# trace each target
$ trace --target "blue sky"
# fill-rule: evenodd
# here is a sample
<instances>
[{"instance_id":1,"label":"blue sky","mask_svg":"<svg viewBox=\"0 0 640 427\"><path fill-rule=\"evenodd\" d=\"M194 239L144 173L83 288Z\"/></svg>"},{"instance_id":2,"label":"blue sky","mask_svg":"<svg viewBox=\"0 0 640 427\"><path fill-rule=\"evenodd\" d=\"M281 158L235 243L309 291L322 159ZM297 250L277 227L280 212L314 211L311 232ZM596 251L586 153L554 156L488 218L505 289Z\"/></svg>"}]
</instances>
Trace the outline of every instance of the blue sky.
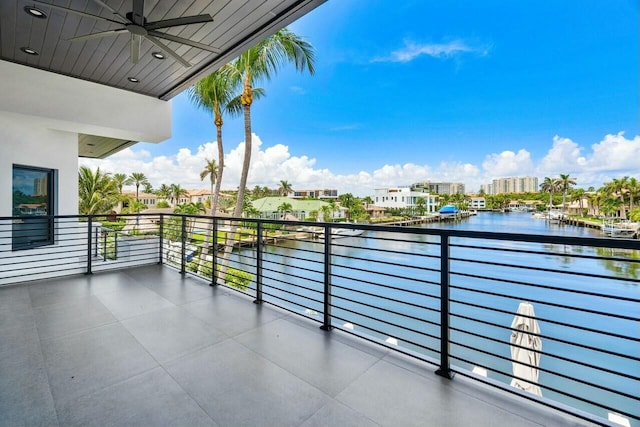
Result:
<instances>
[{"instance_id":1,"label":"blue sky","mask_svg":"<svg viewBox=\"0 0 640 427\"><path fill-rule=\"evenodd\" d=\"M257 135L256 167L249 175L249 185L273 185L285 178L297 188L329 186L363 195L375 187L401 185L424 179L464 181L471 190L493 178L522 175L551 176L570 172L584 187L625 175L640 176L640 144L638 84L638 4L636 0L516 1L436 1L330 0L289 27L314 45L317 59L315 76L298 74L291 68L284 69L270 82L263 83L267 96L252 107L253 132ZM184 93L173 99L173 138L160 144L142 143L102 165L107 169L135 168L148 174L154 186L171 179L189 188L200 186L196 177L204 157L215 157L215 129L209 115L193 108ZM243 121L226 117L223 138L230 167L222 188L236 187L243 138ZM171 169L158 174L157 168Z\"/></svg>"}]
</instances>

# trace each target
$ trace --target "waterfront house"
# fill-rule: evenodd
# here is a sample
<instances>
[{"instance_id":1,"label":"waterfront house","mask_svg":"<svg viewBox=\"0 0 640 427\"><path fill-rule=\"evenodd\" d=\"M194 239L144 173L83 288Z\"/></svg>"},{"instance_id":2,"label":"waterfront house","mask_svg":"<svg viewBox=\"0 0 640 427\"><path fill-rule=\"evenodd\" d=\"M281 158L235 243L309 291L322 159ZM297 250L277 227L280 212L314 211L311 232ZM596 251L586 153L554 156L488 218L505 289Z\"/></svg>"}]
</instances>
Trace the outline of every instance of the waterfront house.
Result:
<instances>
[{"instance_id":1,"label":"waterfront house","mask_svg":"<svg viewBox=\"0 0 640 427\"><path fill-rule=\"evenodd\" d=\"M252 205L259 213L259 218L268 219L280 219L284 218L286 214L290 214L301 221L307 219L318 220L322 221L323 217L322 208L330 209L331 205L325 201L306 199L300 200L282 196L275 197L266 197L252 201ZM336 206L330 213L331 220L338 220L346 218L346 209L340 206ZM291 206L290 210L283 212L281 208L287 204ZM315 213L315 217L311 214Z\"/></svg>"},{"instance_id":2,"label":"waterfront house","mask_svg":"<svg viewBox=\"0 0 640 427\"><path fill-rule=\"evenodd\" d=\"M438 196L427 192L414 191L409 187L393 187L389 188L379 188L375 189L372 198L374 205L385 208L406 209L415 211L420 207L419 198L424 200L423 206L425 213L433 213L437 212L438 200Z\"/></svg>"}]
</instances>

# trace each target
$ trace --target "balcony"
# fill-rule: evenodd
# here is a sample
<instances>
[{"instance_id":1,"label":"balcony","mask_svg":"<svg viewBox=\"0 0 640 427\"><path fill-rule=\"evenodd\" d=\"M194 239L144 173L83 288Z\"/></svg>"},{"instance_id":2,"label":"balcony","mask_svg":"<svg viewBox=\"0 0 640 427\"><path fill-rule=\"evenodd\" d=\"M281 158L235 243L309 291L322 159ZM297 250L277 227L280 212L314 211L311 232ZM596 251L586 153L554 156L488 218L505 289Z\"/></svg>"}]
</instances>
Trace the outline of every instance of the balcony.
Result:
<instances>
[{"instance_id":1,"label":"balcony","mask_svg":"<svg viewBox=\"0 0 640 427\"><path fill-rule=\"evenodd\" d=\"M54 217L55 245L17 251L10 249L15 218L0 218L0 281L7 285L0 288L0 425L264 425L268 426L361 425L527 425L609 425L607 413L638 426L639 362L637 276L636 241L535 236L443 230L265 221L233 222L181 215L143 216L127 219L135 232L116 231L104 217ZM510 386L509 338L515 308L522 299L534 303L541 328L540 398ZM331 230L365 230L363 234L337 240ZM586 265L595 259L606 269L588 272ZM596 289L600 282L612 285L606 296ZM215 244L207 244L206 233L216 236ZM209 262L196 266L198 254ZM215 248L216 257L202 255ZM225 281L217 273L226 269Z\"/></svg>"}]
</instances>

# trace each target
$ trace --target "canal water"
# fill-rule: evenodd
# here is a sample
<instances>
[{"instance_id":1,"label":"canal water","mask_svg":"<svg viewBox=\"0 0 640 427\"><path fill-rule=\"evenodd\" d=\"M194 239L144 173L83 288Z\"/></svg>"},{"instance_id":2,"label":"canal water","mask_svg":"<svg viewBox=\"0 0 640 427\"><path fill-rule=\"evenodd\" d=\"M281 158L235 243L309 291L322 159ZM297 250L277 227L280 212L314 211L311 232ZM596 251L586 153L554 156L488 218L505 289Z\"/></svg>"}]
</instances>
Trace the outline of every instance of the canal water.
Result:
<instances>
[{"instance_id":1,"label":"canal water","mask_svg":"<svg viewBox=\"0 0 640 427\"><path fill-rule=\"evenodd\" d=\"M640 251L608 251L591 247L452 239L451 285L452 340L451 351L453 365L470 371L476 366L484 366L490 379L509 384L511 368L509 340L511 321L520 301L552 301L556 304L534 304L543 338L540 367L551 372L540 371L543 397L607 418L607 411L553 390L562 391L612 406L640 417L637 401L589 386L561 376L565 375L635 396L640 396L640 382L595 369L600 367L636 376L640 373L640 346L639 342L565 326L546 319L640 339L640 291L636 281L640 275ZM334 265L332 271L334 321L379 339L394 343L403 348L437 359L439 348L439 236L408 236L401 233L368 232L360 237L333 240ZM320 319L322 310L322 246L320 242L290 241L267 247L263 257L265 298ZM462 230L584 237L602 237L600 230L550 223L525 213L482 213L461 221L424 224L424 228L446 228ZM245 266L255 266L255 249L245 249L236 254L236 261ZM636 356L632 359L611 355L569 344L565 341ZM570 309L567 305L600 312L621 314L636 320L613 319L604 315ZM629 298L636 301L621 301L568 292L572 290ZM590 368L562 359L564 357L594 366ZM597 259L603 257L627 259L633 262ZM545 255L527 253L518 251L540 251ZM576 272L600 277L576 276ZM522 286L520 282L544 286ZM504 267L498 264L510 264L517 268Z\"/></svg>"}]
</instances>

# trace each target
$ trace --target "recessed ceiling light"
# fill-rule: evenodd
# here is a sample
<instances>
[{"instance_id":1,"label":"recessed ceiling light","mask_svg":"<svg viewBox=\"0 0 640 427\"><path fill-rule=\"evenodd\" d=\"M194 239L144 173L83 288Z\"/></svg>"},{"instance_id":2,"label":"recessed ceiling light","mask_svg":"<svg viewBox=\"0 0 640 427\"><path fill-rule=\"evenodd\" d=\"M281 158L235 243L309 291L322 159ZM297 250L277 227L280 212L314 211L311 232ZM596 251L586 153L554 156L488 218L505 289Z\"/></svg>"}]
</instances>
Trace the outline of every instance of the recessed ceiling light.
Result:
<instances>
[{"instance_id":1,"label":"recessed ceiling light","mask_svg":"<svg viewBox=\"0 0 640 427\"><path fill-rule=\"evenodd\" d=\"M33 17L35 17L40 19L44 19L48 16L43 11L33 6L25 6L24 9L25 12Z\"/></svg>"},{"instance_id":2,"label":"recessed ceiling light","mask_svg":"<svg viewBox=\"0 0 640 427\"><path fill-rule=\"evenodd\" d=\"M139 81L140 80L134 77L127 77L127 80L132 83L138 83Z\"/></svg>"},{"instance_id":3,"label":"recessed ceiling light","mask_svg":"<svg viewBox=\"0 0 640 427\"><path fill-rule=\"evenodd\" d=\"M154 58L162 60L165 59L165 55L161 52L152 52L151 54Z\"/></svg>"},{"instance_id":4,"label":"recessed ceiling light","mask_svg":"<svg viewBox=\"0 0 640 427\"><path fill-rule=\"evenodd\" d=\"M31 48L27 47L21 47L20 50L25 53L29 55L33 55L36 56L40 54L35 50Z\"/></svg>"}]
</instances>

